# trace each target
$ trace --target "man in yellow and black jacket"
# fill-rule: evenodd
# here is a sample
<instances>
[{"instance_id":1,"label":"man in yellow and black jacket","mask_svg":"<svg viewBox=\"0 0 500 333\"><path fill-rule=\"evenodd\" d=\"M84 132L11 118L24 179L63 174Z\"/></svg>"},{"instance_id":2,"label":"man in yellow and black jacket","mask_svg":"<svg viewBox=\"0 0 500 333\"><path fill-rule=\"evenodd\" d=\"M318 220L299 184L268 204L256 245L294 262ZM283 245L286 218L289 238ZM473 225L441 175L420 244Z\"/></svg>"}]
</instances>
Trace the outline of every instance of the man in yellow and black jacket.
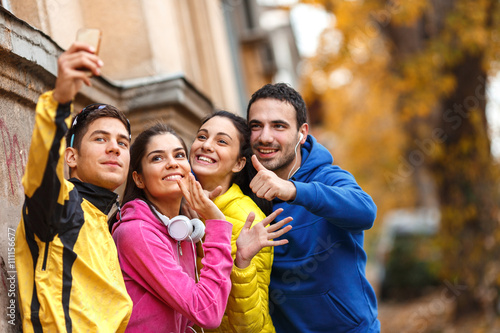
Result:
<instances>
[{"instance_id":1,"label":"man in yellow and black jacket","mask_svg":"<svg viewBox=\"0 0 500 333\"><path fill-rule=\"evenodd\" d=\"M90 70L94 75L100 75L102 61L94 54L95 50L85 44L75 43L58 59L58 76L55 89L42 95L37 104L34 129L28 160L23 178L25 198L21 221L16 232L16 264L18 272L19 298L24 332L124 332L132 310L132 302L127 293L118 261L116 248L107 226L107 215L113 204L117 203L117 196L113 191L125 181L129 164L130 126L123 113L112 106L104 104L90 105L76 116L69 131L73 98L84 83L90 86L90 79L82 69ZM64 161L70 166L70 180L64 179ZM65 133L70 141L66 149Z\"/></svg>"}]
</instances>

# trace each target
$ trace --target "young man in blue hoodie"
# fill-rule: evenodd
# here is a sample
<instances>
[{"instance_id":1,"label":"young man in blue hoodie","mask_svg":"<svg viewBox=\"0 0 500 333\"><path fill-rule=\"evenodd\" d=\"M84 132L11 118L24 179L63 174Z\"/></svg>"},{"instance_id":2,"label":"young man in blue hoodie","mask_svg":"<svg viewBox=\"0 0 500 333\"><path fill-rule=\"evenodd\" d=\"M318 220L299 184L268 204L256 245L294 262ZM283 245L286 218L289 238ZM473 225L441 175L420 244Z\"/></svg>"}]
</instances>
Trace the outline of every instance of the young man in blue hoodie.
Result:
<instances>
[{"instance_id":1,"label":"young man in blue hoodie","mask_svg":"<svg viewBox=\"0 0 500 333\"><path fill-rule=\"evenodd\" d=\"M252 161L258 172L249 186L258 196L273 201L273 209L284 208L284 216L293 216L293 229L287 233L288 244L275 248L270 287L270 312L277 332L297 333L318 332L380 332L380 324L377 318L377 303L375 294L365 275L366 255L363 249L364 231L372 227L376 214L376 206L370 196L361 189L351 174L332 164L333 158L329 151L308 134L309 128L304 100L297 91L284 83L266 85L253 94L248 106L247 115L251 133L251 142L254 155Z\"/></svg>"}]
</instances>

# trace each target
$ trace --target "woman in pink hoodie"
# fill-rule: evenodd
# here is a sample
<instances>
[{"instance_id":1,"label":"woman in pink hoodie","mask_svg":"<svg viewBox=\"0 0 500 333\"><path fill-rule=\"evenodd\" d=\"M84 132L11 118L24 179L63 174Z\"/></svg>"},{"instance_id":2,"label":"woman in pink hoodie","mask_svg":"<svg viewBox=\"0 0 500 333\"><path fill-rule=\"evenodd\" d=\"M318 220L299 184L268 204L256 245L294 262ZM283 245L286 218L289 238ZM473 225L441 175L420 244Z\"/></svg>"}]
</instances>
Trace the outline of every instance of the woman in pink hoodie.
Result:
<instances>
[{"instance_id":1,"label":"woman in pink hoodie","mask_svg":"<svg viewBox=\"0 0 500 333\"><path fill-rule=\"evenodd\" d=\"M131 163L121 211L118 215L119 220L112 229L127 290L133 301L133 310L126 332L189 332L191 325L195 324L201 327L214 328L219 326L224 313L231 287L230 275L233 264L231 253L231 240L232 224L226 221L224 215L203 191L192 175L184 142L171 128L163 124L158 124L143 132L136 138L131 148ZM196 274L195 247L193 243L202 236L203 225L189 228L182 227L190 222L178 218L182 197L205 221L206 229L203 247L204 253L203 266L198 280ZM259 224L268 225L278 215L273 213ZM177 231L188 231L187 241L181 241ZM267 228L271 232L275 229L274 225Z\"/></svg>"}]
</instances>

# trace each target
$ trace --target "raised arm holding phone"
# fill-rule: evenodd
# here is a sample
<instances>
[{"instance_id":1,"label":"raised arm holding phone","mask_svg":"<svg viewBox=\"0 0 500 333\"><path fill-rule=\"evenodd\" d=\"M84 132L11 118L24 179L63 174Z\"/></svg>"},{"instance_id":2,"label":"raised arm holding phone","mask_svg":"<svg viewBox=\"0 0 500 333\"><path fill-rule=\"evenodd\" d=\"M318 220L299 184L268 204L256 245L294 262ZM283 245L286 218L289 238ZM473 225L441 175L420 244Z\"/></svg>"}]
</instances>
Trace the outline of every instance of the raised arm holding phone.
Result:
<instances>
[{"instance_id":1,"label":"raised arm holding phone","mask_svg":"<svg viewBox=\"0 0 500 333\"><path fill-rule=\"evenodd\" d=\"M36 108L35 123L28 160L23 178L25 197L21 221L16 232L16 263L18 275L20 308L24 332L66 332L79 331L124 332L132 311L132 302L127 293L118 261L116 248L107 227L107 213L116 202L117 196L113 191L125 181L129 164L130 127L123 113L111 105L101 104L87 106L71 120L72 101L83 84L91 85L90 79L84 71L89 71L94 75L100 75L103 63L95 53L95 49L87 44L76 42L58 58L58 75L54 90L45 93L40 97ZM70 180L64 179L64 161L70 166ZM71 141L71 145L66 148L66 141Z\"/></svg>"}]
</instances>

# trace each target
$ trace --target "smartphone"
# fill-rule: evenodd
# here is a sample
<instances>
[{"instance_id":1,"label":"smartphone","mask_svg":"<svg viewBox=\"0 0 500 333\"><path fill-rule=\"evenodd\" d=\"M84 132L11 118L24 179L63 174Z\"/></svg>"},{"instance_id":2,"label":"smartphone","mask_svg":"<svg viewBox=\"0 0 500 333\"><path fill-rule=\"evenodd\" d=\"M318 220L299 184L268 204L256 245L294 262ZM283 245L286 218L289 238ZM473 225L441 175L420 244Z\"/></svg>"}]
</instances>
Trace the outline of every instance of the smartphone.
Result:
<instances>
[{"instance_id":1,"label":"smartphone","mask_svg":"<svg viewBox=\"0 0 500 333\"><path fill-rule=\"evenodd\" d=\"M95 54L98 55L99 51L102 33L101 30L93 28L82 28L77 31L76 41L81 42L82 42L91 46L95 49ZM88 70L83 70L87 75L87 76L91 77L92 73Z\"/></svg>"},{"instance_id":2,"label":"smartphone","mask_svg":"<svg viewBox=\"0 0 500 333\"><path fill-rule=\"evenodd\" d=\"M101 30L92 28L82 28L78 30L76 40L77 41L85 43L91 46L96 50L95 54L98 55L99 51L102 33Z\"/></svg>"}]
</instances>

